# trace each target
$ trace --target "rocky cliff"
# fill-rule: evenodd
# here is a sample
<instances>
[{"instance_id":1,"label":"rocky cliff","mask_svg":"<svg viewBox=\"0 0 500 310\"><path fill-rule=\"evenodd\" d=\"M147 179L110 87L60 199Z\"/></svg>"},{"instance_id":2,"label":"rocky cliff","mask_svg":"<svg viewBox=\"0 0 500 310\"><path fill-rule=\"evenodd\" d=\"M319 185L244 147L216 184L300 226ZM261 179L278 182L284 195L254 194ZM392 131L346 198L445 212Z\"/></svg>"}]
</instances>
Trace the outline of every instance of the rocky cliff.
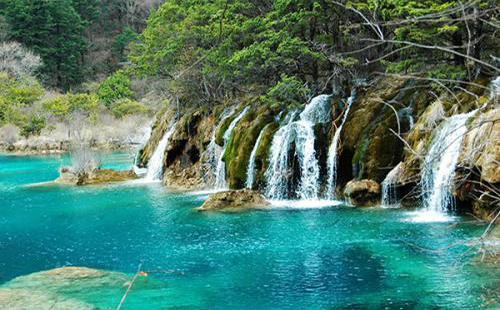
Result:
<instances>
[{"instance_id":1,"label":"rocky cliff","mask_svg":"<svg viewBox=\"0 0 500 310\"><path fill-rule=\"evenodd\" d=\"M489 85L491 78L483 77L472 83L440 91L428 81L389 76L372 80L368 83L356 86L352 96L351 110L347 112L347 97L339 95L330 96L328 122L316 122L298 115L304 109L304 105L288 105L284 103L271 103L261 97L243 97L235 102L187 110L180 115L167 108L158 114L151 137L141 153L140 162L144 167L167 130L176 121L174 132L165 150L163 166L163 183L167 186L193 189L214 188L219 181L232 189L241 189L249 186L266 194L266 188L273 173L287 182L286 195L293 198L304 188L310 171L319 173L312 180L320 198L327 195L327 181L331 172L329 152L336 131L341 129L338 141L336 156L333 160L337 163L336 179L334 192L339 196L349 181L367 179L383 185L390 171L400 163L396 179L391 181L402 201L418 201L422 193L422 174L433 138L446 119L452 116L470 112L471 117L465 122L466 129L459 146L460 154L453 172L452 192L458 199L459 210L472 210L485 219L498 204L499 168L500 157L498 93L491 91ZM279 128L296 123L298 128L292 128L285 139L288 146L281 156L287 168L278 172L269 167L271 146ZM305 144L301 129L311 127L314 133L313 144ZM314 156L312 161L303 159L308 154ZM251 185L247 184L249 175L252 174ZM345 113L345 124L341 122ZM308 149L298 150L306 145ZM303 122L308 122L304 128Z\"/></svg>"}]
</instances>

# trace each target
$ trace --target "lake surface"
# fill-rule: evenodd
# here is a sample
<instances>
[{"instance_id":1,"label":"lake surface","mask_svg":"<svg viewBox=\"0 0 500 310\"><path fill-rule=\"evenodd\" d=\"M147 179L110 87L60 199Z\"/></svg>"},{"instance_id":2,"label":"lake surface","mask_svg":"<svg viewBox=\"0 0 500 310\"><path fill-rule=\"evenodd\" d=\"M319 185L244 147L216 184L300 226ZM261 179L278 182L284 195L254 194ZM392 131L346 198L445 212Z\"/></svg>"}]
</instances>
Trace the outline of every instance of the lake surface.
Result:
<instances>
[{"instance_id":1,"label":"lake surface","mask_svg":"<svg viewBox=\"0 0 500 310\"><path fill-rule=\"evenodd\" d=\"M21 157L0 155L0 284L22 275L63 266L81 266L123 272L133 275L141 261L143 270L152 271L144 283L138 283L128 297L122 309L478 309L483 302L482 297L486 292L497 289L500 282L498 270L465 264L471 257L463 254L468 248L452 244L480 235L485 229L484 225L470 222L471 218L455 217L451 222L429 223L414 222L412 213L406 210L373 208L357 209L344 205L318 208L278 207L270 211L257 211L240 214L209 214L192 212L208 197L204 194L172 192L156 184L121 184L75 188L66 187L24 188L25 184L54 180L57 176L57 169L65 159L61 157ZM116 308L124 291L123 287L102 288L102 292L80 292L77 297L106 309ZM131 157L125 152L104 157L105 166L118 169L130 167Z\"/></svg>"}]
</instances>

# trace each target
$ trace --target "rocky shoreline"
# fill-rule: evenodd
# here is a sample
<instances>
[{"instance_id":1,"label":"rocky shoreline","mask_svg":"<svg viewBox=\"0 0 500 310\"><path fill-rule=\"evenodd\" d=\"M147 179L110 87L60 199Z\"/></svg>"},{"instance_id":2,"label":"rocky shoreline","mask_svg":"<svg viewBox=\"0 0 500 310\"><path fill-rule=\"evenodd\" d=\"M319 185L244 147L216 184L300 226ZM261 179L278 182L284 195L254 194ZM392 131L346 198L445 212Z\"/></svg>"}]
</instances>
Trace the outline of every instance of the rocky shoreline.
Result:
<instances>
[{"instance_id":1,"label":"rocky shoreline","mask_svg":"<svg viewBox=\"0 0 500 310\"><path fill-rule=\"evenodd\" d=\"M254 97L242 97L240 101L190 110L176 118L172 110L166 109L159 114L153 126L152 135L140 153L139 166L145 167L166 131L176 121L174 130L164 151L163 172L163 184L170 187L190 189L212 188L222 178L229 188L235 190L246 188L250 165L254 178L251 188L268 195L271 178L279 178L284 185L280 193L284 199L297 199L303 192L305 173L315 173L312 198L321 198L325 195L350 198L353 204L379 203L388 186L395 192L399 203L421 204L423 176L433 137L454 116L470 114L464 125L465 130L458 145L459 153L456 166L450 174L452 187L450 191L457 201L457 212L469 212L488 220L499 201L490 198L489 187L498 190L500 184L498 179L500 155L498 94L489 90L489 78L481 78L465 90L457 89L453 95L444 92L437 98L426 90L424 82L405 78L387 77L375 79L364 85L359 85L348 100L346 91L328 97L326 121L311 120L303 111L300 117L309 122L312 136L307 138L311 146L304 147L300 135L309 130L307 126L297 131L297 136L287 136L287 150L278 172L271 169L273 141L287 129L303 125L296 114L304 110L304 106L269 103ZM330 167L331 146L338 128L338 138L335 187L331 193L326 193ZM348 183L361 181L370 183L370 190L362 191L349 189ZM303 150L313 151L308 158L312 163L305 163ZM389 173L398 167L399 173ZM478 172L473 174L464 171Z\"/></svg>"}]
</instances>

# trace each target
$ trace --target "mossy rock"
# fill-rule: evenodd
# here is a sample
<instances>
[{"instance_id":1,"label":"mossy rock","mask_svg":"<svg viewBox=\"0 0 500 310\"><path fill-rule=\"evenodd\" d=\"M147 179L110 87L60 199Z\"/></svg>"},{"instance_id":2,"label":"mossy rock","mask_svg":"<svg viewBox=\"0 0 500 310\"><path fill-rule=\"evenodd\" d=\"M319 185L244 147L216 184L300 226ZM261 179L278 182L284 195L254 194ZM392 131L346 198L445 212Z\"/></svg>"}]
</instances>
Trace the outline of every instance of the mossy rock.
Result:
<instances>
[{"instance_id":1,"label":"mossy rock","mask_svg":"<svg viewBox=\"0 0 500 310\"><path fill-rule=\"evenodd\" d=\"M265 183L265 172L269 165L269 161L270 151L274 135L278 131L280 126L278 121L274 120L273 122L269 123L264 132L259 145L256 153L255 174L255 183L257 188L261 188Z\"/></svg>"},{"instance_id":2,"label":"mossy rock","mask_svg":"<svg viewBox=\"0 0 500 310\"><path fill-rule=\"evenodd\" d=\"M247 175L247 169L250 156L260 133L263 128L274 120L274 111L268 107L260 107L258 106L251 109L240 121L236 127L228 143L224 156L224 160L226 163L229 187L235 189L244 187Z\"/></svg>"},{"instance_id":3,"label":"mossy rock","mask_svg":"<svg viewBox=\"0 0 500 310\"><path fill-rule=\"evenodd\" d=\"M155 117L155 121L152 127L152 132L150 138L143 147L142 152L140 156L138 165L141 167L145 167L153 154L157 146L164 135L166 131L168 126L171 122L174 117L174 112L168 107L164 107L157 113Z\"/></svg>"}]
</instances>

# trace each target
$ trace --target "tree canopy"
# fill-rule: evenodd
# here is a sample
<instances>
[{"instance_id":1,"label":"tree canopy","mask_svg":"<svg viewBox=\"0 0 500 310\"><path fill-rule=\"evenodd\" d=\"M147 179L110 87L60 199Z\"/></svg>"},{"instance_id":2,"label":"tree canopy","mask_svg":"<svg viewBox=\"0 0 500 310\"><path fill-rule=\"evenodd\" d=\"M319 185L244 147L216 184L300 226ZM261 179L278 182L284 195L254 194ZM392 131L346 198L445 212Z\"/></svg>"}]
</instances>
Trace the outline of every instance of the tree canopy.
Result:
<instances>
[{"instance_id":1,"label":"tree canopy","mask_svg":"<svg viewBox=\"0 0 500 310\"><path fill-rule=\"evenodd\" d=\"M208 1L174 0L167 2L150 15L147 26L141 36L140 43L135 45L129 57L135 73L160 76L169 79L173 96L185 101L211 102L223 99L237 92L266 92L277 85L283 86L282 76L298 81L314 93L333 89L333 84L346 83L354 78L363 77L373 72L416 74L447 80L474 79L478 74L495 72L495 48L498 44L495 19L498 15L498 7L493 0L464 2L443 0L431 1L387 0L352 1L329 1L313 0L241 1L219 0Z\"/></svg>"}]
</instances>

